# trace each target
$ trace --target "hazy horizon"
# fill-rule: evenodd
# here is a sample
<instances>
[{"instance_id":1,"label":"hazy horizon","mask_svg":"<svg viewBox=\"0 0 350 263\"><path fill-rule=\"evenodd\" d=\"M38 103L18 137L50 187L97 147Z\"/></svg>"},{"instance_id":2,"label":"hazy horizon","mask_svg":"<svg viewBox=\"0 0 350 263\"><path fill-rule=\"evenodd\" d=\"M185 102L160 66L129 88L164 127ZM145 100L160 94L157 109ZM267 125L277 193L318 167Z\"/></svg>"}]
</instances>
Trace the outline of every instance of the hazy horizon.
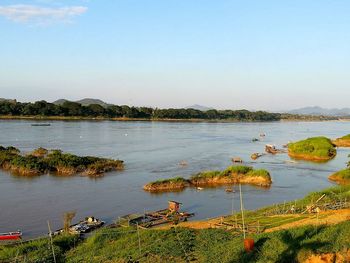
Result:
<instances>
[{"instance_id":1,"label":"hazy horizon","mask_svg":"<svg viewBox=\"0 0 350 263\"><path fill-rule=\"evenodd\" d=\"M0 97L25 101L45 100L51 102L61 98L76 100L84 98L97 98L109 103L166 108L179 108L197 104L218 109L237 109L283 111L315 105L326 108L340 108L349 107L348 99L350 95L350 77L348 71L350 64L350 50L348 46L350 38L350 2L346 1L228 1L169 1L153 0L145 2L135 1L100 1L78 0L63 1L49 0L2 0L0 6L0 28L3 37L0 43L1 52L0 75Z\"/></svg>"}]
</instances>

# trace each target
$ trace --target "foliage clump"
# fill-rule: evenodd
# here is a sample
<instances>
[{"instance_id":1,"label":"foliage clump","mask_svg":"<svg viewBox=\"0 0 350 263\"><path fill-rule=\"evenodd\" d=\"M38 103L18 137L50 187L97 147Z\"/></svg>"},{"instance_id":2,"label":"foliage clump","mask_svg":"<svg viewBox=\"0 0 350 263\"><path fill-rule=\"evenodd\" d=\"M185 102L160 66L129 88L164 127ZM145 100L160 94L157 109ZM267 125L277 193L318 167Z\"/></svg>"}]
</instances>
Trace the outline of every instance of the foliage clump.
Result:
<instances>
[{"instance_id":1,"label":"foliage clump","mask_svg":"<svg viewBox=\"0 0 350 263\"><path fill-rule=\"evenodd\" d=\"M206 186L210 185L231 184L244 183L267 187L271 185L272 181L269 172L263 169L254 170L252 167L240 165L241 166L228 166L225 170L221 171L213 170L215 171L203 171L193 175L188 179L180 177L159 180L146 184L143 188L147 191L168 191L173 190L182 189L188 186Z\"/></svg>"},{"instance_id":2,"label":"foliage clump","mask_svg":"<svg viewBox=\"0 0 350 263\"><path fill-rule=\"evenodd\" d=\"M296 158L314 161L326 161L331 159L335 157L337 152L335 146L330 139L320 136L322 137L314 137L303 140L293 143L288 144L288 152L291 157Z\"/></svg>"},{"instance_id":3,"label":"foliage clump","mask_svg":"<svg viewBox=\"0 0 350 263\"><path fill-rule=\"evenodd\" d=\"M31 153L23 156L18 149L11 146L7 147L0 146L0 168L9 170L21 175L39 175L48 172L52 172L67 175L71 175L77 173L82 173L86 175L96 176L112 170L120 170L124 168L123 161L89 156L79 156L68 153L64 153L59 150L55 150L49 151L43 148L38 148Z\"/></svg>"}]
</instances>

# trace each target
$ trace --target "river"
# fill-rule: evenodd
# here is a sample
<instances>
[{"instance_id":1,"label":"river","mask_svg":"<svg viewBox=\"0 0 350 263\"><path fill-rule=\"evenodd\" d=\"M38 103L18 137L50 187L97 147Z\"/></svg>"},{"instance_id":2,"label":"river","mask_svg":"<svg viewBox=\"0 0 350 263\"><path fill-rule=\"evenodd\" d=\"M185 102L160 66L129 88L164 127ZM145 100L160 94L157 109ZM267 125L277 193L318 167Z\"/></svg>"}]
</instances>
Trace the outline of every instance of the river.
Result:
<instances>
[{"instance_id":1,"label":"river","mask_svg":"<svg viewBox=\"0 0 350 263\"><path fill-rule=\"evenodd\" d=\"M125 171L107 173L104 177L95 179L80 176L64 177L49 175L28 178L15 176L0 170L0 232L11 231L21 229L25 238L47 233L47 219L54 229L62 226L62 216L65 211L76 210L76 220L93 215L110 223L122 215L165 208L169 199L183 202L183 210L196 213L195 219L203 219L231 213L233 201L234 210L239 210L239 196L226 193L222 187L200 190L190 188L178 193L151 194L142 190L142 186L150 181L177 176L188 177L192 174L204 170L223 169L231 164L231 157L239 156L249 164L257 168L264 168L270 171L273 182L271 188L265 189L246 185L242 186L245 209L250 209L300 198L309 192L322 189L334 185L326 178L333 172L345 167L350 149L340 148L336 158L326 163L292 162L287 154L270 155L264 156L255 161L250 160L250 155L255 152L263 152L265 144L272 143L280 147L289 141L294 141L308 137L322 135L334 138L348 134L350 130L350 122L278 122L256 123L209 123L153 122L83 121L50 121L51 127L30 126L37 121L17 120L0 120L0 145L6 146L13 145L26 153L40 146L49 149L58 149L80 155L90 155L111 158L118 158L125 161ZM259 142L252 142L252 138L259 138L260 133L267 134ZM183 167L178 164L183 160L189 164Z\"/></svg>"}]
</instances>

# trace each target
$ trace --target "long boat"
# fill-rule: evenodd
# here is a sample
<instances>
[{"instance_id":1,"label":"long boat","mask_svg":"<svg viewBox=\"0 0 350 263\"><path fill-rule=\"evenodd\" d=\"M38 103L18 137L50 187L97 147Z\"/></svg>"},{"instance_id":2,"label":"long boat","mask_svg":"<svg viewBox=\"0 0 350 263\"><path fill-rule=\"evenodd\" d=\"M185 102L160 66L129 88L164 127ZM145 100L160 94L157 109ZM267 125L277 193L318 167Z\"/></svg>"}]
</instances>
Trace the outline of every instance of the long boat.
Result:
<instances>
[{"instance_id":1,"label":"long boat","mask_svg":"<svg viewBox=\"0 0 350 263\"><path fill-rule=\"evenodd\" d=\"M16 231L14 232L0 233L0 240L17 240L21 239L22 235L22 232L20 231Z\"/></svg>"}]
</instances>

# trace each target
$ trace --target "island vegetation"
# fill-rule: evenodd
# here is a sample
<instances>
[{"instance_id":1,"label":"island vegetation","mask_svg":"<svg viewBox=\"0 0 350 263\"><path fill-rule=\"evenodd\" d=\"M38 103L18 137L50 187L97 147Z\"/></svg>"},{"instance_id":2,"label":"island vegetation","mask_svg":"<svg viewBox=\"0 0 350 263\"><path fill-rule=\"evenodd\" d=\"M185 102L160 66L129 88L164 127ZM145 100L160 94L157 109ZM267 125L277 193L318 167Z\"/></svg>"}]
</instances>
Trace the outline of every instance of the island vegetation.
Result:
<instances>
[{"instance_id":1,"label":"island vegetation","mask_svg":"<svg viewBox=\"0 0 350 263\"><path fill-rule=\"evenodd\" d=\"M346 135L340 138L338 138L332 142L338 147L350 147L350 134L349 134L347 135Z\"/></svg>"},{"instance_id":2,"label":"island vegetation","mask_svg":"<svg viewBox=\"0 0 350 263\"><path fill-rule=\"evenodd\" d=\"M246 110L220 110L210 109L206 111L202 111L197 109L187 108L173 109L175 108L164 109L145 107L136 107L124 105L98 104L83 104L66 100L59 104L50 103L45 101L27 102L22 103L15 100L2 100L0 103L0 117L7 119L17 118L40 119L99 119L122 120L131 120L135 119L146 120L181 120L194 121L198 120L203 121L213 120L224 121L279 121L283 119L290 120L314 120L337 119L335 118L320 116L308 116L278 113L273 113L262 111L253 112Z\"/></svg>"},{"instance_id":3,"label":"island vegetation","mask_svg":"<svg viewBox=\"0 0 350 263\"><path fill-rule=\"evenodd\" d=\"M123 161L90 156L79 156L68 153L64 153L60 150L48 150L43 148L39 148L28 154L22 154L19 149L12 146L6 147L0 146L0 168L7 170L19 175L39 175L47 173L54 173L58 175L73 175L78 173L89 176L100 176L107 172L115 170L120 170L124 168Z\"/></svg>"},{"instance_id":4,"label":"island vegetation","mask_svg":"<svg viewBox=\"0 0 350 263\"><path fill-rule=\"evenodd\" d=\"M255 248L249 253L244 250L242 232L237 232L223 228L204 227L191 227L190 223L197 224L201 222L186 222L170 227L159 229L143 229L115 227L111 228L107 227L90 235L85 240L73 235L61 235L53 237L52 244L48 237L26 242L8 245L0 245L0 262L54 262L52 250L54 251L56 262L177 262L204 262L213 263L220 262L224 263L235 262L301 262L305 263L318 262L348 262L350 254L350 221L345 218L338 221L327 221L328 212L320 213L316 220L315 214L302 213L306 206L325 196L317 204L321 207L331 203L336 203L350 198L350 186L339 186L328 189L311 193L302 199L266 207L253 211L244 211L246 219L245 223L249 225L256 224L260 219L261 227L259 232L249 232L247 236L255 241ZM219 219L228 224L235 222L241 226L240 214L233 214ZM285 211L292 206L296 207L296 213L276 215L277 210ZM343 209L330 211L333 215L348 211Z\"/></svg>"},{"instance_id":5,"label":"island vegetation","mask_svg":"<svg viewBox=\"0 0 350 263\"><path fill-rule=\"evenodd\" d=\"M173 178L160 180L148 183L143 188L144 190L152 192L170 191L174 191L181 190L187 187L201 187L221 185L234 184L250 184L265 187L269 187L272 182L271 177L268 171L261 169L256 170L251 167L247 166L230 166L222 171L204 171L196 174L187 179L180 177Z\"/></svg>"},{"instance_id":6,"label":"island vegetation","mask_svg":"<svg viewBox=\"0 0 350 263\"><path fill-rule=\"evenodd\" d=\"M327 161L335 157L337 152L335 146L330 139L321 136L319 137L314 137L288 144L288 152L289 156L296 159L300 159L319 162Z\"/></svg>"},{"instance_id":7,"label":"island vegetation","mask_svg":"<svg viewBox=\"0 0 350 263\"><path fill-rule=\"evenodd\" d=\"M335 173L330 176L329 175L329 179L336 182L340 184L345 184L350 185L350 160L347 164L347 168L346 168ZM350 158L350 155L349 156Z\"/></svg>"}]
</instances>

